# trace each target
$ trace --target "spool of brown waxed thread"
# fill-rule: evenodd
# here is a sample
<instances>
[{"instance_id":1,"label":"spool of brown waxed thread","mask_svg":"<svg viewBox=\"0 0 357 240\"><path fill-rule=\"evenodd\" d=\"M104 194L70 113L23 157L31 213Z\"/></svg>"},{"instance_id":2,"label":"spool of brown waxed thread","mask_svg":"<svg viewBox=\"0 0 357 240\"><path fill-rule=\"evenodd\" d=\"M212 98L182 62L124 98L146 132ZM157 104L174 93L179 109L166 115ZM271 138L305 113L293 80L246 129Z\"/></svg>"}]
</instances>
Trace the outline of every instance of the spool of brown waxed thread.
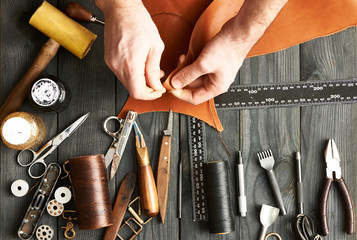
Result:
<instances>
[{"instance_id":1,"label":"spool of brown waxed thread","mask_svg":"<svg viewBox=\"0 0 357 240\"><path fill-rule=\"evenodd\" d=\"M112 208L109 195L107 173L104 161L104 155L90 155L69 159L72 183L78 220L79 229L97 229L113 225L113 221Z\"/></svg>"},{"instance_id":2,"label":"spool of brown waxed thread","mask_svg":"<svg viewBox=\"0 0 357 240\"><path fill-rule=\"evenodd\" d=\"M231 232L235 231L235 224L232 206L232 200L230 192L228 162L224 161L213 161L204 164L203 168L204 178L204 184L207 200L208 213L209 227L210 233L219 234L227 234Z\"/></svg>"},{"instance_id":3,"label":"spool of brown waxed thread","mask_svg":"<svg viewBox=\"0 0 357 240\"><path fill-rule=\"evenodd\" d=\"M1 125L0 131L2 140L6 146L12 149L17 150L29 149L38 145L44 140L46 133L46 127L42 119L37 115L31 113L21 112L14 112L5 117Z\"/></svg>"}]
</instances>

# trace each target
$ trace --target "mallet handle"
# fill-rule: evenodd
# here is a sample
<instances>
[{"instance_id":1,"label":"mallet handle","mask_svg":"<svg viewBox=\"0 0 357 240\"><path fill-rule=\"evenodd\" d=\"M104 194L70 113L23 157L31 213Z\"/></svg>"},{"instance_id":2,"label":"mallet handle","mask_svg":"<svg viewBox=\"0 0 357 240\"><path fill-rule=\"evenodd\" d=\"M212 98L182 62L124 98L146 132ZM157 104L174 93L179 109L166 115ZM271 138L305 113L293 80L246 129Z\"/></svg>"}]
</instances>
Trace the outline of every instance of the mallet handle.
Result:
<instances>
[{"instance_id":1,"label":"mallet handle","mask_svg":"<svg viewBox=\"0 0 357 240\"><path fill-rule=\"evenodd\" d=\"M58 50L60 45L54 40L50 38L42 47L39 53L34 61L28 70L12 91L3 104L0 109L0 124L7 115L18 110L18 109L22 104L27 96L29 89L34 81L39 77L41 73L56 54Z\"/></svg>"}]
</instances>

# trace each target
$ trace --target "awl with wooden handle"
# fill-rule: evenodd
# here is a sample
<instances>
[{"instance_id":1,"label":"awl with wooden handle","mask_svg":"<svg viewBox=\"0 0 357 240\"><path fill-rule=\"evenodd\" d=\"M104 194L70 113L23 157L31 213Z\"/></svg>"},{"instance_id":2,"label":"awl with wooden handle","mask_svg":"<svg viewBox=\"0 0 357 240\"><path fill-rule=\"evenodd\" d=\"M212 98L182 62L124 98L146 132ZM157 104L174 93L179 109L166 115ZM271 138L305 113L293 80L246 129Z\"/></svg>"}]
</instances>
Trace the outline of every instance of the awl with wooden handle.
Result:
<instances>
[{"instance_id":1,"label":"awl with wooden handle","mask_svg":"<svg viewBox=\"0 0 357 240\"><path fill-rule=\"evenodd\" d=\"M162 222L164 223L166 212L167 202L168 196L168 192L170 173L170 161L171 145L171 141L173 121L173 114L171 109L170 109L167 129L163 131L164 135L163 135L158 163L157 178L156 182L158 198L160 214Z\"/></svg>"},{"instance_id":2,"label":"awl with wooden handle","mask_svg":"<svg viewBox=\"0 0 357 240\"><path fill-rule=\"evenodd\" d=\"M138 164L139 169L138 170L139 186L140 198L143 211L145 215L149 217L153 217L157 215L159 211L158 199L157 195L157 191L151 166L150 164L148 152L145 141L141 132L136 122L134 122L133 126L135 131L136 147L137 152Z\"/></svg>"},{"instance_id":3,"label":"awl with wooden handle","mask_svg":"<svg viewBox=\"0 0 357 240\"><path fill-rule=\"evenodd\" d=\"M67 4L65 11L67 15L73 19L74 19L87 22L96 22L100 23L104 25L105 23L97 18L97 17L90 12L82 6L80 4L73 2L71 2Z\"/></svg>"}]
</instances>

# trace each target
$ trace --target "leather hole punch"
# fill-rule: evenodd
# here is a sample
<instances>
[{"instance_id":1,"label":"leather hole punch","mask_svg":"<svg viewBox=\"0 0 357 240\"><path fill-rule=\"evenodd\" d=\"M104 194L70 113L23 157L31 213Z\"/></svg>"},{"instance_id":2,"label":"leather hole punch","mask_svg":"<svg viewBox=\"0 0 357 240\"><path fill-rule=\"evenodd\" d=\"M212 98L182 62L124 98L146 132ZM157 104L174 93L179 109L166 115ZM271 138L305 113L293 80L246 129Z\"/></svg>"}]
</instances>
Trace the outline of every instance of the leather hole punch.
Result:
<instances>
[{"instance_id":1,"label":"leather hole punch","mask_svg":"<svg viewBox=\"0 0 357 240\"><path fill-rule=\"evenodd\" d=\"M126 226L130 229L133 234L128 239L128 240L132 240L136 238L142 231L143 229L143 225L147 224L152 218L152 217L145 220L144 220L140 217L141 213L141 210L140 197L137 197L131 201L128 206L128 210L132 215L133 217L128 218L120 228L117 234L117 236L120 240L124 240L120 235L120 231ZM130 206L137 202L138 202L138 208L137 212Z\"/></svg>"}]
</instances>

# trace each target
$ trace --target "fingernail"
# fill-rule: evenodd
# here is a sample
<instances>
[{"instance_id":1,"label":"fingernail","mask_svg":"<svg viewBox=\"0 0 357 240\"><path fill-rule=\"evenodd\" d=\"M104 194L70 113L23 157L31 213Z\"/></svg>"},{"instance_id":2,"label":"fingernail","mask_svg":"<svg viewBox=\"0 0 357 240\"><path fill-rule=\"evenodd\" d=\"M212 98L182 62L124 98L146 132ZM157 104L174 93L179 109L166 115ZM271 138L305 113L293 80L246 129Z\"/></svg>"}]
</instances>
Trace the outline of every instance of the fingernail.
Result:
<instances>
[{"instance_id":1,"label":"fingernail","mask_svg":"<svg viewBox=\"0 0 357 240\"><path fill-rule=\"evenodd\" d=\"M172 80L172 86L175 88L181 88L182 84L179 80L180 79L175 78L173 79Z\"/></svg>"}]
</instances>

